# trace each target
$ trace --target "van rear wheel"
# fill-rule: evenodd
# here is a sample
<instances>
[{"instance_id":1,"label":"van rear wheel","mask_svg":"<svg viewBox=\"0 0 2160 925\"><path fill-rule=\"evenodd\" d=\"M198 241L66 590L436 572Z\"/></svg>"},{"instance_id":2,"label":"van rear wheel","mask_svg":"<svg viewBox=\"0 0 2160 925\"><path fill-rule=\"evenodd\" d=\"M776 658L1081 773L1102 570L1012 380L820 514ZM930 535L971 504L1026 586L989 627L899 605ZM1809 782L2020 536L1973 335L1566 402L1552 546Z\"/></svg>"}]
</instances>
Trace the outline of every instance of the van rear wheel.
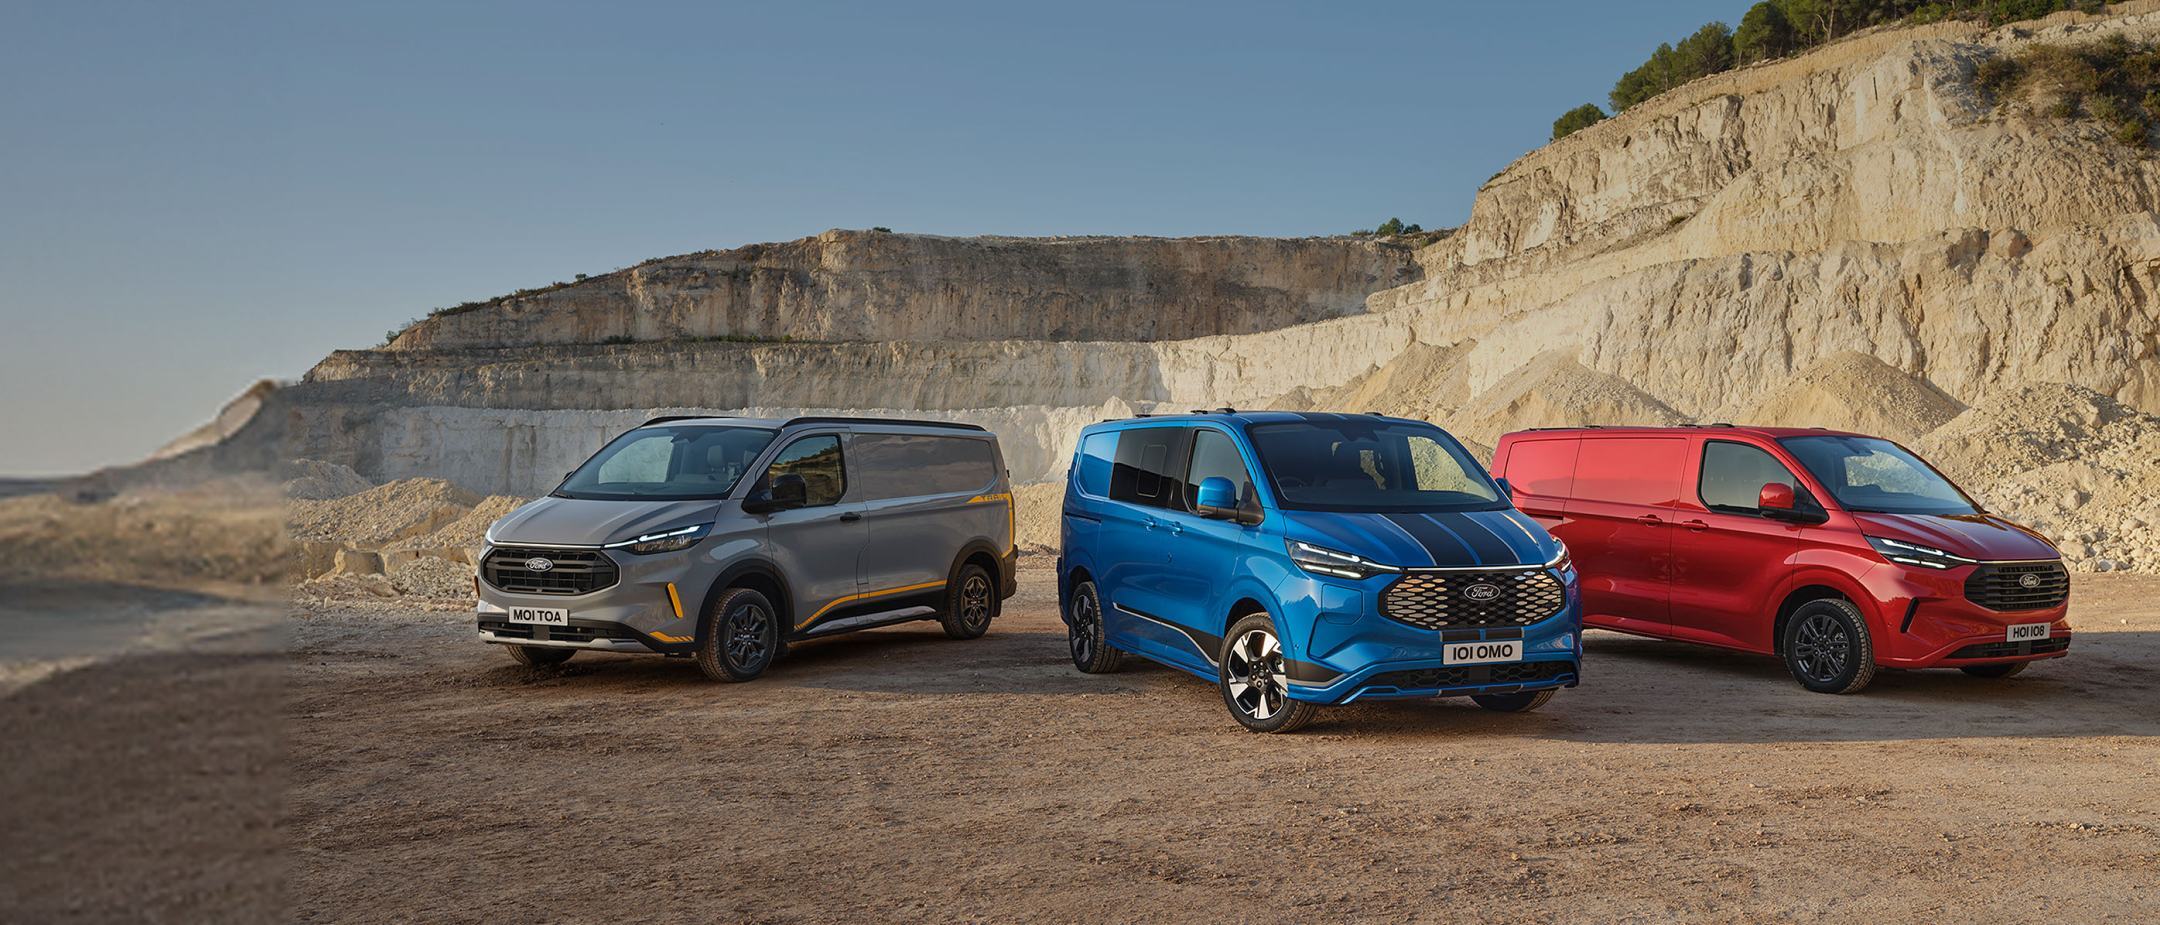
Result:
<instances>
[{"instance_id":1,"label":"van rear wheel","mask_svg":"<svg viewBox=\"0 0 2160 925\"><path fill-rule=\"evenodd\" d=\"M717 595L701 616L695 654L699 668L711 680L725 682L748 682L762 674L778 654L780 642L778 621L771 604L760 592L746 588L732 588Z\"/></svg>"},{"instance_id":2,"label":"van rear wheel","mask_svg":"<svg viewBox=\"0 0 2160 925\"><path fill-rule=\"evenodd\" d=\"M1870 683L1876 671L1870 635L1865 618L1852 602L1837 598L1825 598L1802 604L1790 617L1785 628L1782 651L1789 671L1808 690L1822 693L1847 694L1858 692Z\"/></svg>"},{"instance_id":3,"label":"van rear wheel","mask_svg":"<svg viewBox=\"0 0 2160 925\"><path fill-rule=\"evenodd\" d=\"M1073 588L1066 618L1068 629L1069 654L1076 668L1083 673L1098 674L1119 671L1125 653L1110 646L1107 642L1098 592L1092 582L1081 581Z\"/></svg>"},{"instance_id":4,"label":"van rear wheel","mask_svg":"<svg viewBox=\"0 0 2160 925\"><path fill-rule=\"evenodd\" d=\"M970 564L962 567L956 581L949 585L947 604L940 621L947 635L955 639L973 639L984 635L998 612L1000 603L993 580L988 571L978 564Z\"/></svg>"},{"instance_id":5,"label":"van rear wheel","mask_svg":"<svg viewBox=\"0 0 2160 925\"><path fill-rule=\"evenodd\" d=\"M549 667L562 664L571 658L577 650L569 648L511 645L506 645L507 652L513 660L528 667Z\"/></svg>"}]
</instances>

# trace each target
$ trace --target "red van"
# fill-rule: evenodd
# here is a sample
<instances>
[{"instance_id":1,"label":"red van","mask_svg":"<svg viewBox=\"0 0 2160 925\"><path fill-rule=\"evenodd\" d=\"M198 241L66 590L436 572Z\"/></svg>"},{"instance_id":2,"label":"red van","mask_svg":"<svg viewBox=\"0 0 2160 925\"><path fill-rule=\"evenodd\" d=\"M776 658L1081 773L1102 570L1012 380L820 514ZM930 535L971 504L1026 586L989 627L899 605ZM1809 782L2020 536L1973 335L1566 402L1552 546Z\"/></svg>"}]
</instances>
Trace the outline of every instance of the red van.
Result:
<instances>
[{"instance_id":1,"label":"red van","mask_svg":"<svg viewBox=\"0 0 2160 925\"><path fill-rule=\"evenodd\" d=\"M1517 507L1566 543L1580 571L1585 626L1782 656L1795 678L1812 691L1847 694L1865 688L1878 668L1957 667L1972 675L1998 679L2019 673L2030 661L2065 656L2071 636L2066 620L2069 580L2057 550L2035 532L1987 513L1924 460L1890 440L1827 430L1712 425L1691 427L1542 429L1506 434L1496 448L1494 470L1510 489Z\"/></svg>"}]
</instances>

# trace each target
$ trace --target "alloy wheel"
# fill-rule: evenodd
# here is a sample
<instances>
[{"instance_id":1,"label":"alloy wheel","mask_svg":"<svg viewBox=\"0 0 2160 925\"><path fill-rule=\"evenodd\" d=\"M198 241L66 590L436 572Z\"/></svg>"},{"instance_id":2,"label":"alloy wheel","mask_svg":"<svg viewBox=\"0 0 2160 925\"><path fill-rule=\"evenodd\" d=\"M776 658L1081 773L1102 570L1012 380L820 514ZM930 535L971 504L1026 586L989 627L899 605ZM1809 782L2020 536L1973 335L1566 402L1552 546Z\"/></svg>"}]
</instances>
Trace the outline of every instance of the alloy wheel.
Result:
<instances>
[{"instance_id":1,"label":"alloy wheel","mask_svg":"<svg viewBox=\"0 0 2160 925\"><path fill-rule=\"evenodd\" d=\"M1808 679L1825 684L1833 683L1844 674L1852 655L1852 643L1845 627L1831 615L1816 613L1804 617L1795 635L1793 650L1794 659L1800 670Z\"/></svg>"},{"instance_id":2,"label":"alloy wheel","mask_svg":"<svg viewBox=\"0 0 2160 925\"><path fill-rule=\"evenodd\" d=\"M771 618L763 608L745 603L730 612L727 619L726 650L729 663L738 670L752 671L762 664L768 652L766 636L771 626Z\"/></svg>"},{"instance_id":3,"label":"alloy wheel","mask_svg":"<svg viewBox=\"0 0 2160 925\"><path fill-rule=\"evenodd\" d=\"M985 625L990 618L991 602L991 591L988 579L979 574L970 574L964 582L961 589L961 610L962 622L971 629Z\"/></svg>"},{"instance_id":4,"label":"alloy wheel","mask_svg":"<svg viewBox=\"0 0 2160 925\"><path fill-rule=\"evenodd\" d=\"M1069 644L1072 657L1077 664L1086 665L1093 659L1093 635L1099 618L1093 596L1086 594L1075 595L1072 608L1069 632Z\"/></svg>"},{"instance_id":5,"label":"alloy wheel","mask_svg":"<svg viewBox=\"0 0 2160 925\"><path fill-rule=\"evenodd\" d=\"M1247 631L1230 647L1225 665L1229 693L1232 701L1241 713L1257 721L1268 720L1286 707L1287 679L1281 647L1274 634L1263 628Z\"/></svg>"}]
</instances>

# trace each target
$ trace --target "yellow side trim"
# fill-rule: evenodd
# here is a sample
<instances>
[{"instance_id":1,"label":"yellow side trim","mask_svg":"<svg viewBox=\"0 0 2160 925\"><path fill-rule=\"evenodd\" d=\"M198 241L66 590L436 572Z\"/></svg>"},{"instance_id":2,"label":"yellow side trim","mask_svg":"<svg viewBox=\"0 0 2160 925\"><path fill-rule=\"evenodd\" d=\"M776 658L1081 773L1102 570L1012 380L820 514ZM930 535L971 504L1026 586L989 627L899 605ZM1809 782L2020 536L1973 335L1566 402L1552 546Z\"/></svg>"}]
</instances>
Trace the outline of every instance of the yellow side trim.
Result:
<instances>
[{"instance_id":1,"label":"yellow side trim","mask_svg":"<svg viewBox=\"0 0 2160 925\"><path fill-rule=\"evenodd\" d=\"M692 641L692 637L682 636L675 636L655 631L648 634L653 637L667 643L682 643Z\"/></svg>"},{"instance_id":2,"label":"yellow side trim","mask_svg":"<svg viewBox=\"0 0 2160 925\"><path fill-rule=\"evenodd\" d=\"M913 591L930 589L944 586L947 582L943 580L939 580L905 586L861 593L845 596L822 607L806 620L797 625L796 629L801 630L817 620L836 607L852 602Z\"/></svg>"},{"instance_id":3,"label":"yellow side trim","mask_svg":"<svg viewBox=\"0 0 2160 925\"><path fill-rule=\"evenodd\" d=\"M674 583L670 582L665 585L676 619L681 620L684 616L682 605Z\"/></svg>"},{"instance_id":4,"label":"yellow side trim","mask_svg":"<svg viewBox=\"0 0 2160 925\"><path fill-rule=\"evenodd\" d=\"M979 495L969 499L968 504L985 503L1001 501L1006 504L1008 516L1008 553L1017 549L1016 503L1011 493L1003 493Z\"/></svg>"}]
</instances>

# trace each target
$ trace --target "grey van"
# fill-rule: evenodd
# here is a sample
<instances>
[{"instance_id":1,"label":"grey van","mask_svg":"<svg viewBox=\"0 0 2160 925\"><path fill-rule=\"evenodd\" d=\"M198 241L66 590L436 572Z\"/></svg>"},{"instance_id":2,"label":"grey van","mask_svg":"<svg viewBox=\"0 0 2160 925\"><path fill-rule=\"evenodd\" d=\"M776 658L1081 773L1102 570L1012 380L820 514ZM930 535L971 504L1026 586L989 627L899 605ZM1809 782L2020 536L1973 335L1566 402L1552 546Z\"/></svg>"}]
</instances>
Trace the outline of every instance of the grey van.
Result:
<instances>
[{"instance_id":1,"label":"grey van","mask_svg":"<svg viewBox=\"0 0 2160 925\"><path fill-rule=\"evenodd\" d=\"M938 620L953 639L981 637L1015 587L1014 503L997 439L979 426L927 421L834 417L789 418L665 417L652 420L613 439L547 495L514 511L490 527L478 571L477 631L484 642L504 645L515 660L533 666L559 664L583 649L694 657L708 678L742 682L759 676L792 642L914 620Z\"/></svg>"}]
</instances>

